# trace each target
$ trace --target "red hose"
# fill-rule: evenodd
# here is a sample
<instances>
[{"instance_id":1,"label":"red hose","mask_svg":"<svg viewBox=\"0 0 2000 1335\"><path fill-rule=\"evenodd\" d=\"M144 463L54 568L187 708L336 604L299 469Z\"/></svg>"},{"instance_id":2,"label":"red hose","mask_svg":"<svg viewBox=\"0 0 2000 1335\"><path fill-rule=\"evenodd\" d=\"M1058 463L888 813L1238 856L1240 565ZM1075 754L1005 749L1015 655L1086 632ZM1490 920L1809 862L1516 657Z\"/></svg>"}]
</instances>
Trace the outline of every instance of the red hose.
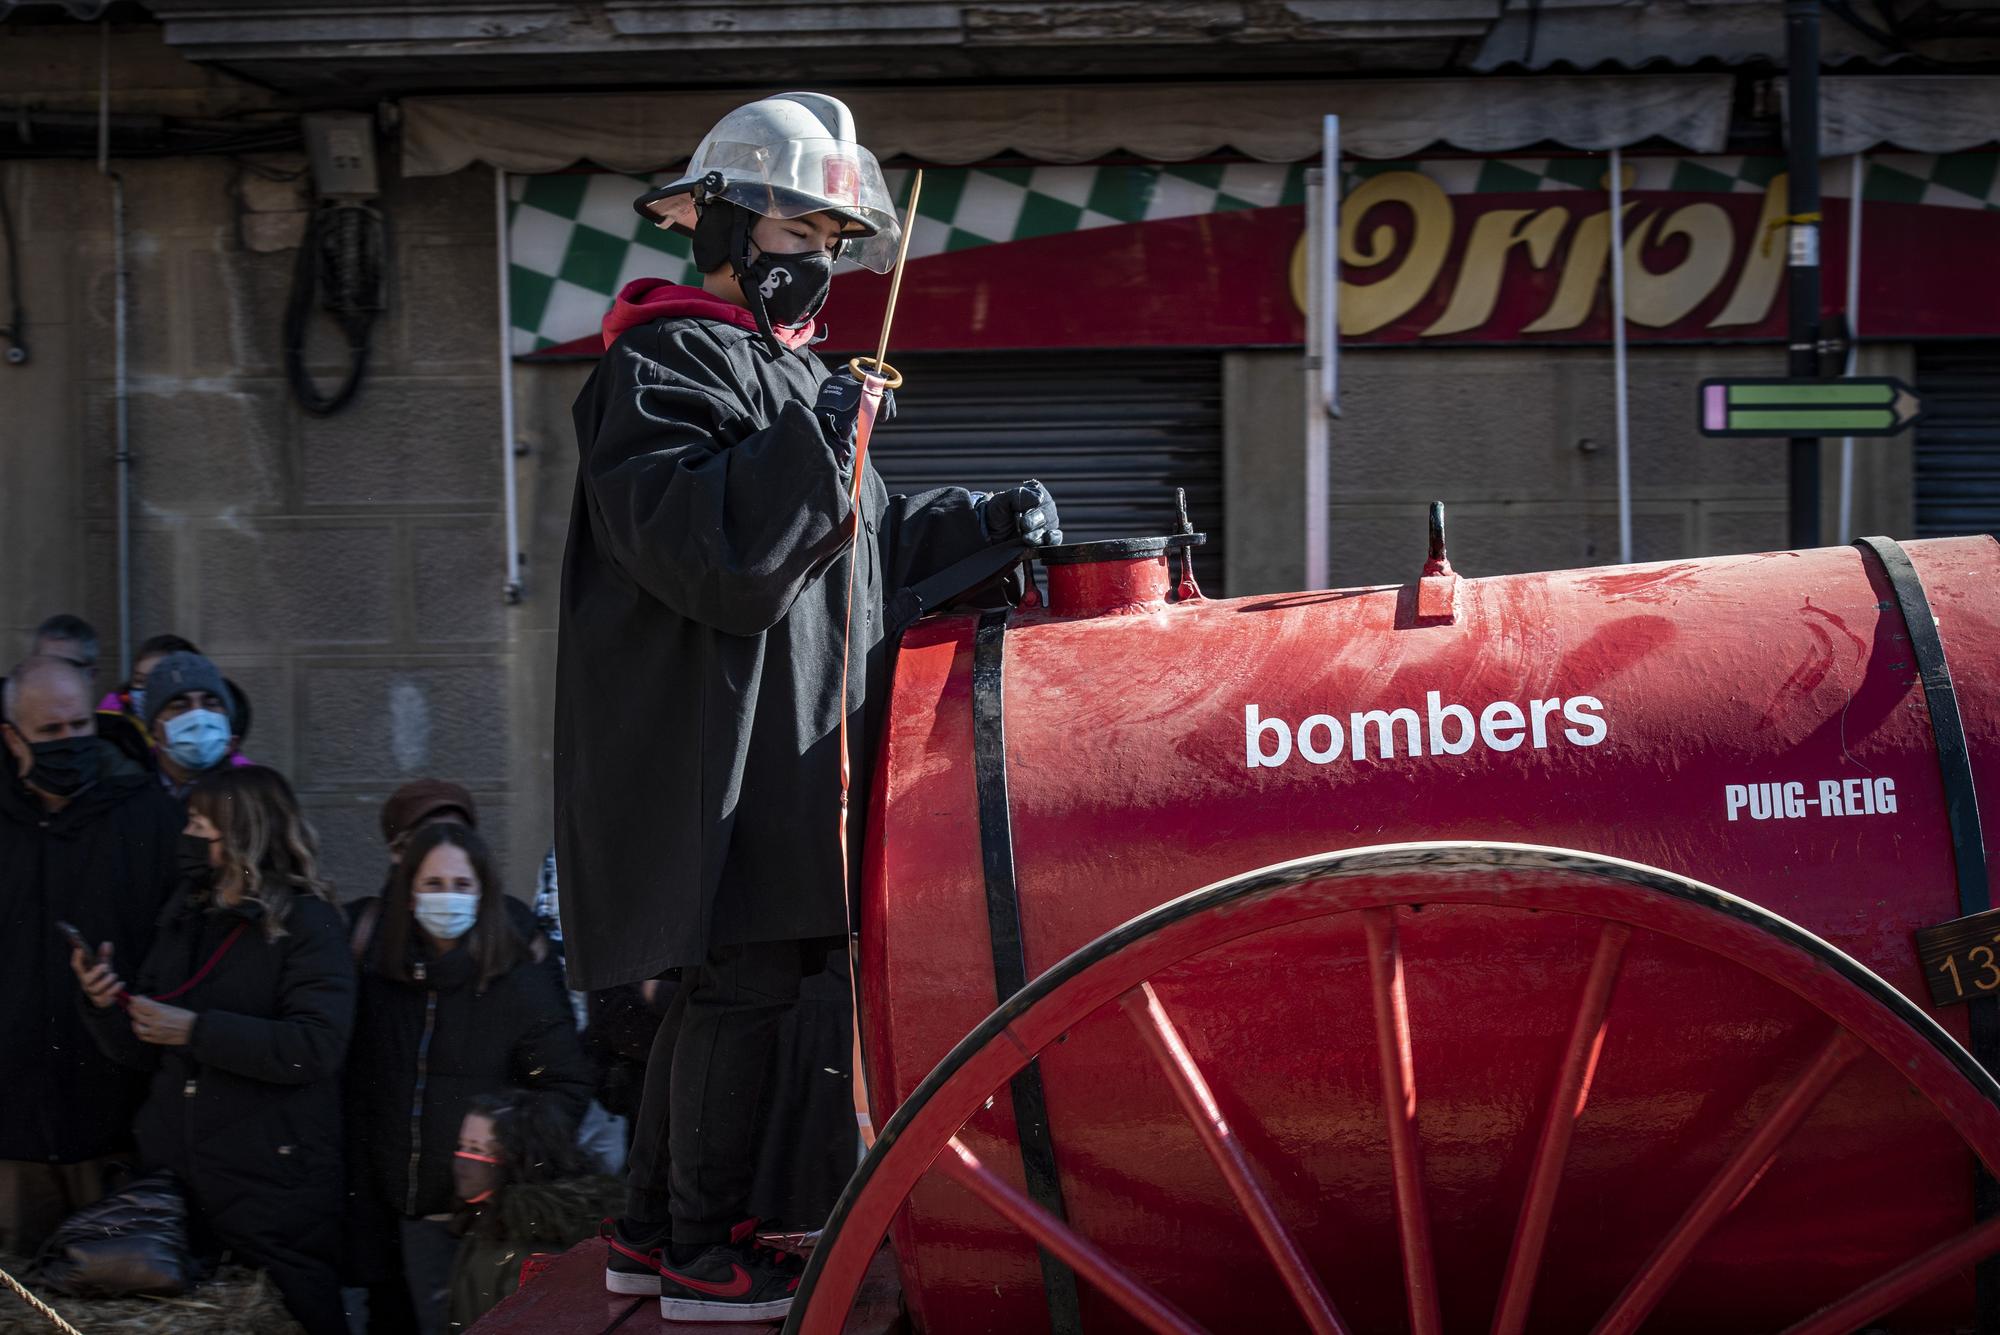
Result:
<instances>
[{"instance_id":1,"label":"red hose","mask_svg":"<svg viewBox=\"0 0 2000 1335\"><path fill-rule=\"evenodd\" d=\"M864 527L861 511L861 492L872 431L888 380L865 372L861 374L862 396L856 423L856 442L849 496L848 569L842 644L840 706L838 721L839 758L838 847L842 872L843 900L849 932L849 972L854 1102L864 1142L872 1146L874 1135L862 1061L857 983L858 965L849 850L849 813L851 778L850 744L848 730L849 698L849 670L855 578L860 537Z\"/></svg>"}]
</instances>

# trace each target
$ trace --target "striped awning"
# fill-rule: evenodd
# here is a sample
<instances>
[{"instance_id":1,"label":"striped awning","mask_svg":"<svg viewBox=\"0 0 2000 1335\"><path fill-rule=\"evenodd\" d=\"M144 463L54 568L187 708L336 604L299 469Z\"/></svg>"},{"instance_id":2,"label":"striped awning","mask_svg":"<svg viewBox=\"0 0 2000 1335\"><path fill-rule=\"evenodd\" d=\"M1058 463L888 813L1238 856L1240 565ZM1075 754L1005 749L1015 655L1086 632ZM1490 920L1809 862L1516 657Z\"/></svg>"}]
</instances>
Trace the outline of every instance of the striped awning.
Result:
<instances>
[{"instance_id":1,"label":"striped awning","mask_svg":"<svg viewBox=\"0 0 2000 1335\"><path fill-rule=\"evenodd\" d=\"M1181 162L1233 152L1263 162L1295 162L1318 156L1323 114L1341 115L1343 153L1364 158L1399 159L1430 149L1497 153L1541 144L1596 151L1656 140L1702 154L1723 151L1730 109L1730 75L1649 75L1023 87L955 86L845 91L864 139L879 157L958 165L1014 156L1052 164L1082 163L1120 154L1155 162ZM707 91L642 94L467 95L407 98L401 102L404 174L444 175L476 163L516 173L542 174L584 164L632 174L661 170L683 161L709 127L751 93Z\"/></svg>"},{"instance_id":2,"label":"striped awning","mask_svg":"<svg viewBox=\"0 0 2000 1335\"><path fill-rule=\"evenodd\" d=\"M2000 76L1927 75L1905 76L1835 77L1821 80L1820 154L1830 157L1885 148L1931 153L1953 153L2000 144ZM1781 106L1785 80L1777 80Z\"/></svg>"}]
</instances>

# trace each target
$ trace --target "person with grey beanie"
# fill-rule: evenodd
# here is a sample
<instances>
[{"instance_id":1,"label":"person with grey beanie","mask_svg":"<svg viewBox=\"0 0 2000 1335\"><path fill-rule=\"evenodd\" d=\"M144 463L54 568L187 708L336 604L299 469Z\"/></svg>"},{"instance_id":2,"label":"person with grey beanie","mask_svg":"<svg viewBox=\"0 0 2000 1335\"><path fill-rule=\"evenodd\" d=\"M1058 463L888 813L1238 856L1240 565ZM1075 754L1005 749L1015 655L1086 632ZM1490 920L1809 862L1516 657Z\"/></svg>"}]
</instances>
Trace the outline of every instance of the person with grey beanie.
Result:
<instances>
[{"instance_id":1,"label":"person with grey beanie","mask_svg":"<svg viewBox=\"0 0 2000 1335\"><path fill-rule=\"evenodd\" d=\"M173 652L160 660L144 680L143 695L146 724L155 741L161 784L177 797L184 797L196 778L227 763L248 764L234 752L239 740L233 721L235 714L233 698L220 670L207 657L189 652Z\"/></svg>"}]
</instances>

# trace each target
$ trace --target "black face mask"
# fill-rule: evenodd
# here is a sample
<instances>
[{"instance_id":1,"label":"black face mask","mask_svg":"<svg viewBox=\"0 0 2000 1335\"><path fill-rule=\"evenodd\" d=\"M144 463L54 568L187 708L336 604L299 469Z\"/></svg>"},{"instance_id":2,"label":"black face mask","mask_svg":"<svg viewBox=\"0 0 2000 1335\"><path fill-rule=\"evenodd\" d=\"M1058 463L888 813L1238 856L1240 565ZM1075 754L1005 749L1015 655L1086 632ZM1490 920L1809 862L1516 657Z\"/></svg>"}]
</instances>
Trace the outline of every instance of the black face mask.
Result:
<instances>
[{"instance_id":1,"label":"black face mask","mask_svg":"<svg viewBox=\"0 0 2000 1335\"><path fill-rule=\"evenodd\" d=\"M746 287L754 287L772 324L781 327L798 326L816 315L828 295L832 274L833 256L824 250L810 253L783 255L764 252L747 266L742 281Z\"/></svg>"},{"instance_id":2,"label":"black face mask","mask_svg":"<svg viewBox=\"0 0 2000 1335\"><path fill-rule=\"evenodd\" d=\"M209 860L212 841L184 833L179 836L177 855L178 869L183 883L191 889L200 890L212 886L216 871Z\"/></svg>"},{"instance_id":3,"label":"black face mask","mask_svg":"<svg viewBox=\"0 0 2000 1335\"><path fill-rule=\"evenodd\" d=\"M459 1198L469 1204L484 1204L507 1182L504 1161L497 1155L478 1154L459 1149L454 1155L453 1172L455 1192Z\"/></svg>"},{"instance_id":4,"label":"black face mask","mask_svg":"<svg viewBox=\"0 0 2000 1335\"><path fill-rule=\"evenodd\" d=\"M97 736L86 735L29 743L33 764L24 781L37 790L57 798L71 798L93 785L99 779L101 754Z\"/></svg>"}]
</instances>

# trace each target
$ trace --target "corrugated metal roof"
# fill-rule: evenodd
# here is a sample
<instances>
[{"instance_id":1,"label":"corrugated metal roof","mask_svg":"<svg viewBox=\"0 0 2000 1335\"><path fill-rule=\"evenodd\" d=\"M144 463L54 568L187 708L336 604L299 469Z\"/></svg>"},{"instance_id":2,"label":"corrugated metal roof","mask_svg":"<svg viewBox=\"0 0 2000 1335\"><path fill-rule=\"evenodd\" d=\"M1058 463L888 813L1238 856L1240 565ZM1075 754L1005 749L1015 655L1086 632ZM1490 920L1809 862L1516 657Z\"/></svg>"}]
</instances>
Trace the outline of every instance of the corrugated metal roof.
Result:
<instances>
[{"instance_id":1,"label":"corrugated metal roof","mask_svg":"<svg viewBox=\"0 0 2000 1335\"><path fill-rule=\"evenodd\" d=\"M1740 65L1783 65L1784 0L1219 0L1166 4L1124 0L755 0L368 0L147 0L169 43L197 61L216 63L277 88L356 95L463 88L712 87L773 82L958 83L1000 80L1290 78L1544 71L1726 70ZM1823 62L1832 69L2000 58L2000 0L1892 0L1849 5L1827 0L1822 27ZM95 0L55 0L51 14Z\"/></svg>"}]
</instances>

